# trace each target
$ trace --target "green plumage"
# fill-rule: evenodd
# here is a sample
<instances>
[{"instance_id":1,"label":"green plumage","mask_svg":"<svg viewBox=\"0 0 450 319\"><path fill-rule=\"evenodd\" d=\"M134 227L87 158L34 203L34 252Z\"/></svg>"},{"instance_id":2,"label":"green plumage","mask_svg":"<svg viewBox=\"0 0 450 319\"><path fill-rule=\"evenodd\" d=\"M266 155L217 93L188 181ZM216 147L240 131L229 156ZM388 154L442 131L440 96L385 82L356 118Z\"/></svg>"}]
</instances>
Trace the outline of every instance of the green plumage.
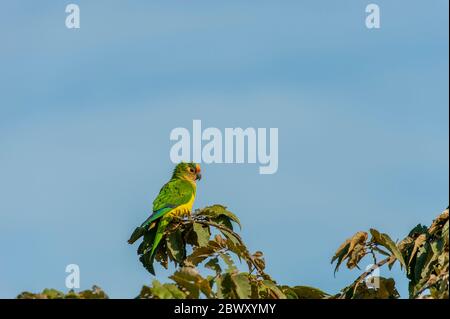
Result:
<instances>
[{"instance_id":1,"label":"green plumage","mask_svg":"<svg viewBox=\"0 0 450 319\"><path fill-rule=\"evenodd\" d=\"M152 242L150 254L146 258L152 261L155 252L164 234L165 229L175 215L184 210L191 211L193 200L195 199L196 191L195 181L201 178L199 164L191 163L179 163L176 167L173 173L171 180L162 187L158 195L153 202L153 213L138 227L134 231L128 241L129 244L132 244L143 236L151 237ZM141 245L138 250L142 253L151 247L146 247L144 239L144 246ZM156 226L156 232L153 230ZM153 273L152 268L150 272Z\"/></svg>"},{"instance_id":2,"label":"green plumage","mask_svg":"<svg viewBox=\"0 0 450 319\"><path fill-rule=\"evenodd\" d=\"M153 203L153 212L156 212L162 209L169 207L173 208L187 203L190 201L193 195L195 196L195 190L191 182L183 179L177 178L172 178L169 182L162 187L159 194L156 198Z\"/></svg>"}]
</instances>

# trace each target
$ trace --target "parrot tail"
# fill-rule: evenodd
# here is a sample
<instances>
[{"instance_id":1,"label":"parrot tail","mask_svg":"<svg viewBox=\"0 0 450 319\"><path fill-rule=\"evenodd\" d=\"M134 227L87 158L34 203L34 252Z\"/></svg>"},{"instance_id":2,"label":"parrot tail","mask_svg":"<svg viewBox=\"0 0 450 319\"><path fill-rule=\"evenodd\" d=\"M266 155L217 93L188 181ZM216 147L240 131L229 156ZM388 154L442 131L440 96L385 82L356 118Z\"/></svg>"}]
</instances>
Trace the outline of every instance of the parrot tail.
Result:
<instances>
[{"instance_id":1,"label":"parrot tail","mask_svg":"<svg viewBox=\"0 0 450 319\"><path fill-rule=\"evenodd\" d=\"M128 241L129 244L132 244L144 235L146 231L154 227L154 220L153 216L150 216L142 225L136 228L133 232L129 240Z\"/></svg>"},{"instance_id":2,"label":"parrot tail","mask_svg":"<svg viewBox=\"0 0 450 319\"><path fill-rule=\"evenodd\" d=\"M129 240L128 241L129 244L133 244L135 242L144 235L145 231L145 228L141 226L142 227L137 227L133 232Z\"/></svg>"},{"instance_id":3,"label":"parrot tail","mask_svg":"<svg viewBox=\"0 0 450 319\"><path fill-rule=\"evenodd\" d=\"M165 229L170 222L171 219L169 218L162 218L158 225L157 231L153 242L152 249L150 253L150 257L151 259L154 255L155 251L159 244L163 236Z\"/></svg>"},{"instance_id":4,"label":"parrot tail","mask_svg":"<svg viewBox=\"0 0 450 319\"><path fill-rule=\"evenodd\" d=\"M170 206L162 208L156 211L143 222L140 227L137 227L132 234L129 240L128 241L129 244L132 244L137 240L144 235L147 230L152 229L155 225L157 220L165 214L170 211L171 211L174 206Z\"/></svg>"}]
</instances>

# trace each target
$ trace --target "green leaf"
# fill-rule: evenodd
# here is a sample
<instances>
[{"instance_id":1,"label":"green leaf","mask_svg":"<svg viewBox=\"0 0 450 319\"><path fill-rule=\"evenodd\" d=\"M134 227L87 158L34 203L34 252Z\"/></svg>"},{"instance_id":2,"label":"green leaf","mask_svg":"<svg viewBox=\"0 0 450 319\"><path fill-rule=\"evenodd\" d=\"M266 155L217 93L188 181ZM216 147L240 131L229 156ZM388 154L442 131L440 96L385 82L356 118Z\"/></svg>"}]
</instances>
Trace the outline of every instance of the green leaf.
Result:
<instances>
[{"instance_id":1,"label":"green leaf","mask_svg":"<svg viewBox=\"0 0 450 319\"><path fill-rule=\"evenodd\" d=\"M162 285L159 281L155 280L154 280L152 284L151 291L152 295L157 298L160 299L185 299L186 295L179 289L173 284L166 284Z\"/></svg>"},{"instance_id":2,"label":"green leaf","mask_svg":"<svg viewBox=\"0 0 450 319\"><path fill-rule=\"evenodd\" d=\"M298 299L322 299L330 295L326 293L319 289L313 287L305 286L296 286L292 287L287 287L294 291L297 296Z\"/></svg>"},{"instance_id":3,"label":"green leaf","mask_svg":"<svg viewBox=\"0 0 450 319\"><path fill-rule=\"evenodd\" d=\"M221 299L226 299L235 298L234 294L233 285L233 284L230 273L224 273L224 274L216 279L217 291L217 297Z\"/></svg>"},{"instance_id":4,"label":"green leaf","mask_svg":"<svg viewBox=\"0 0 450 319\"><path fill-rule=\"evenodd\" d=\"M214 254L217 250L215 248L209 245L210 246L195 248L191 255L188 256L186 260L196 266L207 258Z\"/></svg>"},{"instance_id":5,"label":"green leaf","mask_svg":"<svg viewBox=\"0 0 450 319\"><path fill-rule=\"evenodd\" d=\"M172 284L164 284L165 288L171 293L173 299L186 299L186 296L176 285Z\"/></svg>"},{"instance_id":6,"label":"green leaf","mask_svg":"<svg viewBox=\"0 0 450 319\"><path fill-rule=\"evenodd\" d=\"M201 216L205 216L210 218L213 219L219 218L221 216L225 216L227 217L231 220L237 223L241 229L241 225L239 220L237 216L231 212L227 210L225 206L219 205L214 205L205 208L199 211L197 214Z\"/></svg>"},{"instance_id":7,"label":"green leaf","mask_svg":"<svg viewBox=\"0 0 450 319\"><path fill-rule=\"evenodd\" d=\"M94 285L91 290L85 290L78 293L77 294L74 290L70 290L66 295L62 292L55 289L45 289L40 293L35 294L28 292L23 292L16 297L19 299L108 299L107 294L99 287Z\"/></svg>"},{"instance_id":8,"label":"green leaf","mask_svg":"<svg viewBox=\"0 0 450 319\"><path fill-rule=\"evenodd\" d=\"M232 272L232 271L236 270L236 266L235 266L233 261L231 257L228 253L219 253L219 255L228 267L228 272Z\"/></svg>"},{"instance_id":9,"label":"green leaf","mask_svg":"<svg viewBox=\"0 0 450 319\"><path fill-rule=\"evenodd\" d=\"M210 236L210 232L209 227L198 223L194 223L193 225L193 229L197 236L197 241L199 246L202 247L207 246L209 241Z\"/></svg>"},{"instance_id":10,"label":"green leaf","mask_svg":"<svg viewBox=\"0 0 450 319\"><path fill-rule=\"evenodd\" d=\"M141 290L139 294L136 298L137 299L149 299L153 297L151 288L145 285L141 288Z\"/></svg>"},{"instance_id":11,"label":"green leaf","mask_svg":"<svg viewBox=\"0 0 450 319\"><path fill-rule=\"evenodd\" d=\"M402 254L395 243L392 240L387 234L381 233L379 232L375 229L370 229L370 232L372 236L372 242L383 246L389 250L399 261L403 267L407 268L407 266L404 259Z\"/></svg>"},{"instance_id":12,"label":"green leaf","mask_svg":"<svg viewBox=\"0 0 450 319\"><path fill-rule=\"evenodd\" d=\"M419 224L413 228L409 233L407 237L416 238L418 236L422 234L427 233L427 227L420 224Z\"/></svg>"},{"instance_id":13,"label":"green leaf","mask_svg":"<svg viewBox=\"0 0 450 319\"><path fill-rule=\"evenodd\" d=\"M80 299L108 299L108 297L104 291L99 287L94 285L91 290L86 290L82 291L78 294Z\"/></svg>"},{"instance_id":14,"label":"green leaf","mask_svg":"<svg viewBox=\"0 0 450 319\"><path fill-rule=\"evenodd\" d=\"M198 299L199 297L200 289L196 283L197 276L192 274L185 269L187 268L182 268L181 270L177 271L171 276L169 278L173 280L175 282L181 287L182 287L186 289L188 293L188 297L191 298Z\"/></svg>"},{"instance_id":15,"label":"green leaf","mask_svg":"<svg viewBox=\"0 0 450 319\"><path fill-rule=\"evenodd\" d=\"M240 273L236 275L233 275L231 278L234 284L234 289L238 298L241 299L246 299L250 298L251 294L251 286L248 277L248 275L244 273Z\"/></svg>"},{"instance_id":16,"label":"green leaf","mask_svg":"<svg viewBox=\"0 0 450 319\"><path fill-rule=\"evenodd\" d=\"M226 244L229 250L233 252L241 259L241 257L246 257L248 254L247 248L243 245L240 239L235 235L233 231L221 230L220 231L226 238L227 239Z\"/></svg>"},{"instance_id":17,"label":"green leaf","mask_svg":"<svg viewBox=\"0 0 450 319\"><path fill-rule=\"evenodd\" d=\"M220 276L218 276L215 281L216 291L216 297L219 299L226 299L226 298L223 292L222 277Z\"/></svg>"},{"instance_id":18,"label":"green leaf","mask_svg":"<svg viewBox=\"0 0 450 319\"><path fill-rule=\"evenodd\" d=\"M188 297L191 298L198 299L200 291L207 297L211 297L212 291L208 280L202 277L195 268L189 267L182 267L180 270L176 271L173 275L169 277L174 281L180 286L186 289L189 293Z\"/></svg>"},{"instance_id":19,"label":"green leaf","mask_svg":"<svg viewBox=\"0 0 450 319\"><path fill-rule=\"evenodd\" d=\"M379 281L379 287L376 289L367 287L365 282L360 283L357 288L351 299L395 299L399 298L399 294L395 287L395 283L394 279L390 278L387 279L382 277L378 277L375 279Z\"/></svg>"},{"instance_id":20,"label":"green leaf","mask_svg":"<svg viewBox=\"0 0 450 319\"><path fill-rule=\"evenodd\" d=\"M41 293L47 297L47 299L59 299L64 297L64 293L61 292L55 289L44 289Z\"/></svg>"},{"instance_id":21,"label":"green leaf","mask_svg":"<svg viewBox=\"0 0 450 319\"><path fill-rule=\"evenodd\" d=\"M169 233L167 237L166 238L168 251L172 260L177 263L181 263L183 260L185 256L185 248L182 236L180 231L176 230L176 231Z\"/></svg>"},{"instance_id":22,"label":"green leaf","mask_svg":"<svg viewBox=\"0 0 450 319\"><path fill-rule=\"evenodd\" d=\"M390 256L391 254L376 246L373 246L372 249L377 252L385 256Z\"/></svg>"},{"instance_id":23,"label":"green leaf","mask_svg":"<svg viewBox=\"0 0 450 319\"><path fill-rule=\"evenodd\" d=\"M286 299L286 296L278 286L273 282L269 280L265 280L261 283L271 292L269 293L273 299Z\"/></svg>"},{"instance_id":24,"label":"green leaf","mask_svg":"<svg viewBox=\"0 0 450 319\"><path fill-rule=\"evenodd\" d=\"M233 225L230 218L222 215L223 216L219 216L215 218L214 217L214 222L231 230L233 230Z\"/></svg>"},{"instance_id":25,"label":"green leaf","mask_svg":"<svg viewBox=\"0 0 450 319\"><path fill-rule=\"evenodd\" d=\"M219 261L217 257L211 259L206 263L205 264L205 268L211 269L212 270L216 272L216 274L220 274L222 271L221 267L219 263Z\"/></svg>"},{"instance_id":26,"label":"green leaf","mask_svg":"<svg viewBox=\"0 0 450 319\"><path fill-rule=\"evenodd\" d=\"M422 271L424 270L426 264L431 260L433 254L429 243L427 242L422 246L420 247L416 255L415 262L413 268L413 276L411 280L412 287L415 287L421 280L422 275ZM414 295L416 291L416 288L414 288L409 292L413 295Z\"/></svg>"},{"instance_id":27,"label":"green leaf","mask_svg":"<svg viewBox=\"0 0 450 319\"><path fill-rule=\"evenodd\" d=\"M157 248L155 252L155 260L159 262L165 269L168 269L168 251L166 241L161 241Z\"/></svg>"},{"instance_id":28,"label":"green leaf","mask_svg":"<svg viewBox=\"0 0 450 319\"><path fill-rule=\"evenodd\" d=\"M154 280L152 284L151 291L153 296L159 299L168 299L172 297L172 295L159 281L155 280Z\"/></svg>"}]
</instances>

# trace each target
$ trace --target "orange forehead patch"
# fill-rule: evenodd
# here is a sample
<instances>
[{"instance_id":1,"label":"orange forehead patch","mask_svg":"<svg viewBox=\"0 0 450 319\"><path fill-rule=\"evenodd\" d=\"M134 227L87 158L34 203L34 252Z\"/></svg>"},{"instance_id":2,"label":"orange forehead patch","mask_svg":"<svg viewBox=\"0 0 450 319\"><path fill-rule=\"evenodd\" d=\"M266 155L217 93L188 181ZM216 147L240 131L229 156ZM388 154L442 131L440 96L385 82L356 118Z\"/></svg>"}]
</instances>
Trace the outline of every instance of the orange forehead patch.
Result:
<instances>
[{"instance_id":1,"label":"orange forehead patch","mask_svg":"<svg viewBox=\"0 0 450 319\"><path fill-rule=\"evenodd\" d=\"M201 170L200 165L198 164L196 164L196 171L198 174Z\"/></svg>"}]
</instances>

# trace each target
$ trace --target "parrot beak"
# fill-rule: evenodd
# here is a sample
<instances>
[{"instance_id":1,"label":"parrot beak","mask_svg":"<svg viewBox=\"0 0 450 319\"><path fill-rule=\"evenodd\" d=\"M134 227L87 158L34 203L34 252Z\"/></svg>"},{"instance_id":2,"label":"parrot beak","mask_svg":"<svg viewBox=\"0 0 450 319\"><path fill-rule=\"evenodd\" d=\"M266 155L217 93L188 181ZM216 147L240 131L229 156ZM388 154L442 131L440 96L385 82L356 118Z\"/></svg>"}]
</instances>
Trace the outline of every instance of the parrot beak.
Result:
<instances>
[{"instance_id":1,"label":"parrot beak","mask_svg":"<svg viewBox=\"0 0 450 319\"><path fill-rule=\"evenodd\" d=\"M201 173L201 169L199 164L196 164L196 180L201 180L202 176Z\"/></svg>"}]
</instances>

